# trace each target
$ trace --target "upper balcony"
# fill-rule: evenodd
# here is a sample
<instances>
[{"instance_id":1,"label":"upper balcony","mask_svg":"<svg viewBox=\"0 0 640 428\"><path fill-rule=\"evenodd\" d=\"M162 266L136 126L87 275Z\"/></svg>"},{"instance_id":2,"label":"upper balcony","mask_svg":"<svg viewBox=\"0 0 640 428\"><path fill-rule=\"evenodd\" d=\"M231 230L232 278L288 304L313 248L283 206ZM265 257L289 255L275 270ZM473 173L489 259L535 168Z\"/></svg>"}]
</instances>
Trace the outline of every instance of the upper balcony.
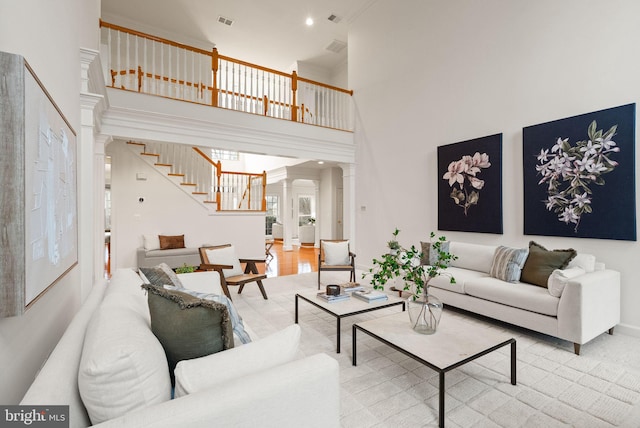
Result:
<instances>
[{"instance_id":1,"label":"upper balcony","mask_svg":"<svg viewBox=\"0 0 640 428\"><path fill-rule=\"evenodd\" d=\"M210 52L111 24L101 22L101 54L110 106L103 118L102 133L125 139L152 140L232 149L245 152L352 163L354 158L352 91L317 82L298 76L295 71L289 74L221 55L213 48Z\"/></svg>"}]
</instances>

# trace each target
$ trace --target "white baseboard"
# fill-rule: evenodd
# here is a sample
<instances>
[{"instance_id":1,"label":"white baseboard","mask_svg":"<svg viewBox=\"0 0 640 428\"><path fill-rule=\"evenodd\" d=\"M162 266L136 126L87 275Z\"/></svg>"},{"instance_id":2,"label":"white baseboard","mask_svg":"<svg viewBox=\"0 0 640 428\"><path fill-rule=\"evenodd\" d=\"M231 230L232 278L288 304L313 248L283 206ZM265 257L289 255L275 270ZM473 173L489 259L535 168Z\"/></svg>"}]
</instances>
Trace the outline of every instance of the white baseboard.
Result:
<instances>
[{"instance_id":1,"label":"white baseboard","mask_svg":"<svg viewBox=\"0 0 640 428\"><path fill-rule=\"evenodd\" d=\"M627 324L620 324L616 326L615 325L614 334L619 333L621 333L630 336L640 338L640 327L634 326Z\"/></svg>"}]
</instances>

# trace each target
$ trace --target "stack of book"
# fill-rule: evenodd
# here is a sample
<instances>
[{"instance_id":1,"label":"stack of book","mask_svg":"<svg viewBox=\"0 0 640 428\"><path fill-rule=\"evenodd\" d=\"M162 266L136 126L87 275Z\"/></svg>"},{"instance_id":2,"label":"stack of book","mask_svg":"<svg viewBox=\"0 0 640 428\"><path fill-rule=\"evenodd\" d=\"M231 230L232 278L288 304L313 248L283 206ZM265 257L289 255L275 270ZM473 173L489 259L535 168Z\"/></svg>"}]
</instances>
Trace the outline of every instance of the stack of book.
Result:
<instances>
[{"instance_id":1,"label":"stack of book","mask_svg":"<svg viewBox=\"0 0 640 428\"><path fill-rule=\"evenodd\" d=\"M319 292L318 294L317 292L317 297L325 301L330 303L342 301L349 299L350 295L345 293L342 293L338 295L327 295L326 292Z\"/></svg>"},{"instance_id":2,"label":"stack of book","mask_svg":"<svg viewBox=\"0 0 640 428\"><path fill-rule=\"evenodd\" d=\"M356 291L361 291L365 288L358 283L356 282L348 282L340 285L341 289L341 294L344 293L350 293Z\"/></svg>"},{"instance_id":3,"label":"stack of book","mask_svg":"<svg viewBox=\"0 0 640 428\"><path fill-rule=\"evenodd\" d=\"M360 291L355 291L351 294L355 297L364 301L371 302L376 302L386 300L389 298L385 293L379 291L373 290L366 291L362 290Z\"/></svg>"}]
</instances>

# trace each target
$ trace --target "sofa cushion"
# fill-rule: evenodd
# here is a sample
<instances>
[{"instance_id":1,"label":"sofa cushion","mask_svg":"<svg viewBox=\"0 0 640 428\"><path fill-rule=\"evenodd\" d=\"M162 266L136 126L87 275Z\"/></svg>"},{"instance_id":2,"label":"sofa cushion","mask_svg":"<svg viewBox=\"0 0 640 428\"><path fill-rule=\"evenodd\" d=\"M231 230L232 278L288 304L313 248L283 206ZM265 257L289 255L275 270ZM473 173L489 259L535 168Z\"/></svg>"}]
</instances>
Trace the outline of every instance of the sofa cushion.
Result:
<instances>
[{"instance_id":1,"label":"sofa cushion","mask_svg":"<svg viewBox=\"0 0 640 428\"><path fill-rule=\"evenodd\" d=\"M580 267L576 267L572 268L568 268L563 270L557 269L553 271L549 277L547 286L549 293L553 296L557 297L561 297L563 291L565 287L569 280L579 276L585 274L585 270Z\"/></svg>"},{"instance_id":2,"label":"sofa cushion","mask_svg":"<svg viewBox=\"0 0 640 428\"><path fill-rule=\"evenodd\" d=\"M251 342L251 338L244 328L243 320L238 313L230 299L224 295L213 293L204 293L189 289L166 285L164 288L171 290L183 292L200 299L204 299L223 304L227 307L231 321L234 335L234 345L237 338L240 343L245 344Z\"/></svg>"},{"instance_id":3,"label":"sofa cushion","mask_svg":"<svg viewBox=\"0 0 640 428\"><path fill-rule=\"evenodd\" d=\"M430 280L429 285L438 288L462 294L465 294L465 283L470 280L488 277L487 273L455 267L449 267L442 271L446 273L446 275L440 275L435 277ZM455 284L450 282L451 275L455 280Z\"/></svg>"},{"instance_id":4,"label":"sofa cushion","mask_svg":"<svg viewBox=\"0 0 640 428\"><path fill-rule=\"evenodd\" d=\"M429 252L429 265L433 266L437 264L439 254L438 253L434 247L432 242ZM445 252L450 252L450 242L448 241L443 241L445 242L440 241L440 251Z\"/></svg>"},{"instance_id":5,"label":"sofa cushion","mask_svg":"<svg viewBox=\"0 0 640 428\"><path fill-rule=\"evenodd\" d=\"M450 263L452 267L457 267L486 273L490 272L496 247L487 245L475 244L452 241L450 245L450 253L458 257Z\"/></svg>"},{"instance_id":6,"label":"sofa cushion","mask_svg":"<svg viewBox=\"0 0 640 428\"><path fill-rule=\"evenodd\" d=\"M350 265L351 262L349 254L349 241L334 242L324 241L323 240L322 244L324 255L324 263L329 266L339 266Z\"/></svg>"},{"instance_id":7,"label":"sofa cushion","mask_svg":"<svg viewBox=\"0 0 640 428\"><path fill-rule=\"evenodd\" d=\"M580 268L584 269L586 273L594 272L596 267L596 259L595 255L587 254L581 253L583 254L577 254L570 262L567 268Z\"/></svg>"},{"instance_id":8,"label":"sofa cushion","mask_svg":"<svg viewBox=\"0 0 640 428\"><path fill-rule=\"evenodd\" d=\"M182 360L204 356L234 347L233 334L228 311L225 305L216 302L200 299L182 292L169 290L149 284L143 284L142 287L148 291L148 302L151 321L151 329L164 349L169 368L169 372L173 381L173 371L177 363Z\"/></svg>"},{"instance_id":9,"label":"sofa cushion","mask_svg":"<svg viewBox=\"0 0 640 428\"><path fill-rule=\"evenodd\" d=\"M172 249L185 248L184 235L169 236L163 235L159 235L160 248L161 250Z\"/></svg>"},{"instance_id":10,"label":"sofa cushion","mask_svg":"<svg viewBox=\"0 0 640 428\"><path fill-rule=\"evenodd\" d=\"M146 283L147 283L161 287L165 285L173 285L180 288L184 288L180 280L172 269L165 263L161 263L153 267L140 267L139 270L141 279Z\"/></svg>"},{"instance_id":11,"label":"sofa cushion","mask_svg":"<svg viewBox=\"0 0 640 428\"><path fill-rule=\"evenodd\" d=\"M300 337L300 328L298 324L293 324L288 327L264 338L240 347L234 348L228 351L201 358L181 361L177 366L175 372L176 379L175 396L178 397L206 389L228 380L260 372L293 360L298 352Z\"/></svg>"},{"instance_id":12,"label":"sofa cushion","mask_svg":"<svg viewBox=\"0 0 640 428\"><path fill-rule=\"evenodd\" d=\"M159 250L160 246L159 235L143 235L144 246L145 250Z\"/></svg>"},{"instance_id":13,"label":"sofa cushion","mask_svg":"<svg viewBox=\"0 0 640 428\"><path fill-rule=\"evenodd\" d=\"M94 425L144 407L171 400L171 386L167 362L162 347L149 328L148 319L136 310L131 310L129 303L136 304L132 301L124 300L125 305L119 305L114 301L123 302L122 295L114 294L107 297L93 315L87 327L78 374L78 390L91 421Z\"/></svg>"},{"instance_id":14,"label":"sofa cushion","mask_svg":"<svg viewBox=\"0 0 640 428\"><path fill-rule=\"evenodd\" d=\"M546 288L542 288L538 286L524 283L510 283L491 277L468 280L465 284L465 289L466 293L472 296L525 310L555 317L558 311L559 298L550 295Z\"/></svg>"},{"instance_id":15,"label":"sofa cushion","mask_svg":"<svg viewBox=\"0 0 640 428\"><path fill-rule=\"evenodd\" d=\"M552 272L556 269L563 269L567 267L570 262L576 255L576 251L572 249L555 250L551 251L531 240L529 246L529 255L522 270L521 281L531 284L537 285L546 288L548 279Z\"/></svg>"},{"instance_id":16,"label":"sofa cushion","mask_svg":"<svg viewBox=\"0 0 640 428\"><path fill-rule=\"evenodd\" d=\"M498 246L495 251L489 276L509 282L516 282L520 279L522 267L523 267L528 255L528 249L521 249L502 246Z\"/></svg>"},{"instance_id":17,"label":"sofa cushion","mask_svg":"<svg viewBox=\"0 0 640 428\"><path fill-rule=\"evenodd\" d=\"M234 246L230 245L225 247L206 249L205 252L208 260L210 264L221 265L229 265L233 267L230 269L223 269L224 277L231 277L244 274Z\"/></svg>"}]
</instances>

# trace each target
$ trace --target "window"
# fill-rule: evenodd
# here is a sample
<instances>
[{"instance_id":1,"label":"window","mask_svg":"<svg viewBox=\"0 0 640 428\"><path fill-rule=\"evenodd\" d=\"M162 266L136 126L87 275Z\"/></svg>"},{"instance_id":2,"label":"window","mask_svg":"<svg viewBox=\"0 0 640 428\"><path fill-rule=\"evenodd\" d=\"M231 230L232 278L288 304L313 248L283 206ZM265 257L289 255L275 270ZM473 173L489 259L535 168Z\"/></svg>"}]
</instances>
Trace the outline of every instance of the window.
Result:
<instances>
[{"instance_id":1,"label":"window","mask_svg":"<svg viewBox=\"0 0 640 428\"><path fill-rule=\"evenodd\" d=\"M274 195L266 195L266 234L271 236L272 232L272 224L277 221L279 212L278 196Z\"/></svg>"},{"instance_id":2,"label":"window","mask_svg":"<svg viewBox=\"0 0 640 428\"><path fill-rule=\"evenodd\" d=\"M238 161L239 159L239 153L234 151L226 150L215 149L211 149L211 159L216 160L223 160Z\"/></svg>"},{"instance_id":3,"label":"window","mask_svg":"<svg viewBox=\"0 0 640 428\"><path fill-rule=\"evenodd\" d=\"M313 209L312 204L313 197L309 195L300 195L298 198L298 226L306 225L310 223L310 219L313 217L312 210Z\"/></svg>"}]
</instances>

